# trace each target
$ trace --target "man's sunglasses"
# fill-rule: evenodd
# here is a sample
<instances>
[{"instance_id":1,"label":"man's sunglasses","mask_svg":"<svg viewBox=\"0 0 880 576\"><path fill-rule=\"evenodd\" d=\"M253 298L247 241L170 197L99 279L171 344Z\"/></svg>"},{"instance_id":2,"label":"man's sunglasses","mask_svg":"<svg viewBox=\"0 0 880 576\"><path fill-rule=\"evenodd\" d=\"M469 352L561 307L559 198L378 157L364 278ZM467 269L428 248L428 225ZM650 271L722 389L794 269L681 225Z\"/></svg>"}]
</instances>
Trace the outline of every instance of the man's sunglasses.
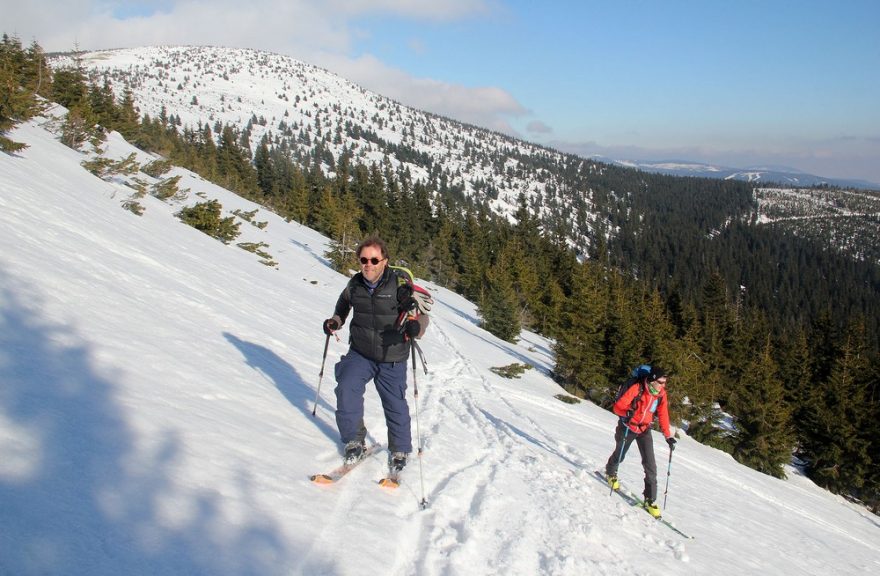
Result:
<instances>
[{"instance_id":1,"label":"man's sunglasses","mask_svg":"<svg viewBox=\"0 0 880 576\"><path fill-rule=\"evenodd\" d=\"M373 265L377 265L384 260L384 258L380 259L375 257L369 258L364 257L360 257L360 262L363 266L369 262Z\"/></svg>"}]
</instances>

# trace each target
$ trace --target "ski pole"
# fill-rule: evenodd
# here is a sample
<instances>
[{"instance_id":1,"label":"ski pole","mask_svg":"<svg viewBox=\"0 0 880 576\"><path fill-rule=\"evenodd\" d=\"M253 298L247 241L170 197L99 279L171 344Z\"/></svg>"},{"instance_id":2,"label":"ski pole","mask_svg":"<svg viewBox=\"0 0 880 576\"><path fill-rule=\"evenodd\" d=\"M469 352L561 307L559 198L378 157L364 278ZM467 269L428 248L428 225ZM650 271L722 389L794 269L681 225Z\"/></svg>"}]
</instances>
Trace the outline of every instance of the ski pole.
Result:
<instances>
[{"instance_id":1,"label":"ski pole","mask_svg":"<svg viewBox=\"0 0 880 576\"><path fill-rule=\"evenodd\" d=\"M423 367L424 372L427 376L428 370L427 363L425 359L424 354L421 348L418 344L415 339L412 339L411 342L415 348L419 355L420 360ZM414 366L415 368L415 363Z\"/></svg>"},{"instance_id":2,"label":"ski pole","mask_svg":"<svg viewBox=\"0 0 880 576\"><path fill-rule=\"evenodd\" d=\"M622 422L619 424L623 425L625 431L622 439L620 451L618 458L617 465L618 471L622 460L626 444L626 440L629 430L628 426L625 426ZM608 495L612 495L614 491L613 484Z\"/></svg>"},{"instance_id":3,"label":"ski pole","mask_svg":"<svg viewBox=\"0 0 880 576\"><path fill-rule=\"evenodd\" d=\"M321 367L319 374L319 380L316 393L312 414L313 418L316 414L316 410L320 392L321 384L323 377L324 372L324 368L328 350L330 337L329 333L326 337L322 360Z\"/></svg>"},{"instance_id":4,"label":"ski pole","mask_svg":"<svg viewBox=\"0 0 880 576\"><path fill-rule=\"evenodd\" d=\"M424 480L422 458L422 446L419 419L419 410L416 362L416 350L417 346L412 339L413 346L411 348L412 362L413 378L414 398L416 418L417 438L420 482L421 486L421 494L422 498L420 504L420 508L424 510L427 506L427 502L425 496Z\"/></svg>"},{"instance_id":5,"label":"ski pole","mask_svg":"<svg viewBox=\"0 0 880 576\"><path fill-rule=\"evenodd\" d=\"M670 447L668 466L667 471L667 478L666 485L664 493L664 499L663 508L666 509L666 501L668 492L669 482L671 474L671 464L673 451Z\"/></svg>"}]
</instances>

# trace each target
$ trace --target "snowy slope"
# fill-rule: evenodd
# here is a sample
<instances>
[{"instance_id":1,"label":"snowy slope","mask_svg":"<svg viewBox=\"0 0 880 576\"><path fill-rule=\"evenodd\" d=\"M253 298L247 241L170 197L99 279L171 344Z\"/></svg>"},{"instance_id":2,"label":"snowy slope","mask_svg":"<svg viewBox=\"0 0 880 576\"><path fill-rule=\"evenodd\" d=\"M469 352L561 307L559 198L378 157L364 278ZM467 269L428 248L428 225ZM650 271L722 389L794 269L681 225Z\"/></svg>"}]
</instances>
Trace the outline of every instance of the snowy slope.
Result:
<instances>
[{"instance_id":1,"label":"snowy slope","mask_svg":"<svg viewBox=\"0 0 880 576\"><path fill-rule=\"evenodd\" d=\"M104 182L79 167L84 155L61 146L40 119L19 128L12 137L31 146L16 156L0 155L0 569L0 575L327 574L465 575L500 574L865 574L880 571L880 519L814 485L791 469L787 481L770 478L735 463L730 456L682 437L667 473L667 447L657 441L661 495L669 479L665 516L696 538L688 541L626 504L591 476L612 450L613 415L587 402L568 406L552 397L562 391L546 374L552 366L549 342L526 332L518 346L502 342L478 328L474 304L429 283L436 296L432 327L422 342L430 373L418 372L419 420L424 458L413 460L398 491L378 488L386 454L374 456L334 487L313 486L307 476L334 467L340 458L333 416L333 364L347 347L332 340L316 418L311 415L324 341L320 326L346 281L322 258L326 238L260 209L254 220L269 223L262 230L243 221L239 241L265 242L278 267L267 267L253 254L201 234L172 216L182 205L145 197L140 218L120 206L132 191L118 182ZM186 172L180 170L190 203L217 197L226 210L259 208ZM373 440L384 441L385 429L376 392L368 388L366 422ZM639 491L642 469L634 452L621 467L623 484ZM537 367L515 380L502 379L488 369L524 361ZM114 133L108 154L119 159L134 151ZM428 507L421 511L421 470Z\"/></svg>"},{"instance_id":2,"label":"snowy slope","mask_svg":"<svg viewBox=\"0 0 880 576\"><path fill-rule=\"evenodd\" d=\"M141 114L147 114L152 118L175 115L184 129L219 123L250 130L251 149L255 151L264 135L269 137L269 147L285 140L290 150L310 154L313 145L304 145L301 136L321 145L338 159L344 153L352 156L353 163L380 165L388 161L395 170L403 167L410 171L414 181L429 181L426 159L444 173L450 187L459 186L468 197L477 194L477 183L494 188L495 194L485 199L497 213L513 217L521 192L530 197L545 197L550 189L567 188L559 175L545 170L535 173L518 158L536 156L561 164L568 162L580 165L583 161L539 146L408 107L376 93L370 92L335 74L289 57L257 50L204 46L150 46L80 53L79 61L100 86L106 77L120 98L127 87ZM589 190L561 194L555 200L562 214L574 212L571 195L582 196L588 202ZM56 69L75 65L72 56L56 55L51 64ZM506 150L503 170L488 160L500 150ZM325 164L324 169L332 175L335 169ZM412 155L420 155L421 161L413 161ZM404 147L411 152L403 153L397 147Z\"/></svg>"}]
</instances>

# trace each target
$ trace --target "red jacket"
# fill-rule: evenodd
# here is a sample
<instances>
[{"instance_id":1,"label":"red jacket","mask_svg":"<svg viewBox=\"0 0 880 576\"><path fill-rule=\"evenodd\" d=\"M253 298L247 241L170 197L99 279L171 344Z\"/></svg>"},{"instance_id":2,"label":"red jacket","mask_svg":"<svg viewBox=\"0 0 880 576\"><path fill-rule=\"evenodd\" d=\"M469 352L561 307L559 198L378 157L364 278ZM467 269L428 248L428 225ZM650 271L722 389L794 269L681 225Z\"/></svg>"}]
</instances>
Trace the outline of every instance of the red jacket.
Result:
<instances>
[{"instance_id":1,"label":"red jacket","mask_svg":"<svg viewBox=\"0 0 880 576\"><path fill-rule=\"evenodd\" d=\"M640 434L650 427L653 421L655 414L659 416L659 421L662 432L666 438L671 437L669 422L667 394L664 386L657 395L652 395L647 385L643 386L635 382L617 401L613 407L613 411L617 416L626 417L629 410L633 409L633 414L627 424L629 429L636 433Z\"/></svg>"}]
</instances>

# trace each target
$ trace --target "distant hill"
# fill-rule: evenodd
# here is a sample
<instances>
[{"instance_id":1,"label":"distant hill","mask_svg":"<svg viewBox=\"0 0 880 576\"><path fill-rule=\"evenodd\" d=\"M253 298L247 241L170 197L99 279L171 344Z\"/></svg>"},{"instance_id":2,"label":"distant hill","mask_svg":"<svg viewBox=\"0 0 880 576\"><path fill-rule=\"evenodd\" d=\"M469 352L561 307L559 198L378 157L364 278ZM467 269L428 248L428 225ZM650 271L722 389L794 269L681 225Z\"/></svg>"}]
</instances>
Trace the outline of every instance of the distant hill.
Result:
<instances>
[{"instance_id":1,"label":"distant hill","mask_svg":"<svg viewBox=\"0 0 880 576\"><path fill-rule=\"evenodd\" d=\"M734 168L680 160L644 161L614 160L599 156L592 156L593 159L643 171L678 176L689 176L739 180L763 185L772 184L805 187L830 186L871 190L880 190L880 184L862 180L828 178L802 172L791 168L776 166L758 166L743 168Z\"/></svg>"}]
</instances>

